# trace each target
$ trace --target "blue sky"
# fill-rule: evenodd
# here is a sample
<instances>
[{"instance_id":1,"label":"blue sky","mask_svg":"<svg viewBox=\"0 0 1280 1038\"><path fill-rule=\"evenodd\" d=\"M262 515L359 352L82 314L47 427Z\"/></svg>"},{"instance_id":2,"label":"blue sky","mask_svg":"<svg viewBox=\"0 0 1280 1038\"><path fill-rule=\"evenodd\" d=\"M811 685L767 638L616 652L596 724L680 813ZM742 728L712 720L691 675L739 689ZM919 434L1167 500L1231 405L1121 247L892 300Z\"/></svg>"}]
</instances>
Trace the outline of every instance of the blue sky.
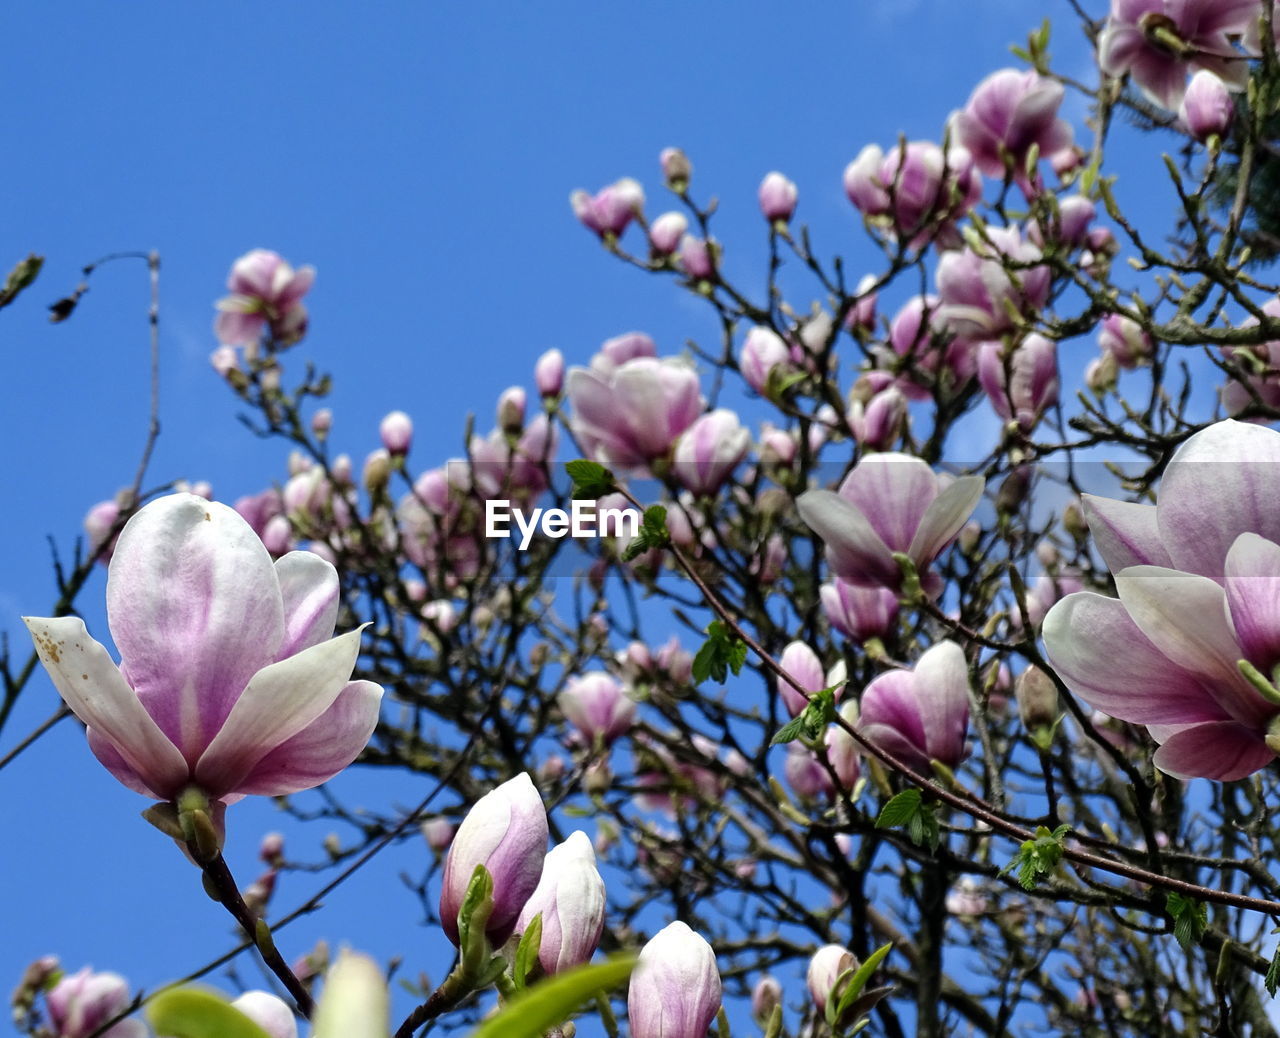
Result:
<instances>
[{"instance_id":1,"label":"blue sky","mask_svg":"<svg viewBox=\"0 0 1280 1038\"><path fill-rule=\"evenodd\" d=\"M150 480L207 479L228 502L283 478L287 450L255 439L237 422L234 401L208 366L213 308L232 260L259 245L318 268L309 339L296 353L335 375L333 443L359 459L376 444L376 422L391 408L408 410L417 424L414 458L424 468L457 453L467 412L487 430L498 394L511 383L530 385L533 360L551 345L583 363L604 338L636 328L652 333L664 353L715 332L705 312L665 283L613 263L570 215L568 193L631 175L645 183L652 215L666 209L656 157L663 146L682 145L694 163L693 194L721 198L719 231L732 277L762 271L766 232L754 198L761 176L778 168L800 184L799 220L810 223L820 252L844 252L854 281L871 257L840 184L841 171L865 143L939 136L945 118L1046 13L1060 23L1054 48L1063 69L1080 75L1088 62L1066 4L997 0L869 0L797 4L739 3L228 4L20 5L7 11L0 54L3 142L0 266L35 250L48 258L38 283L0 316L0 483L7 502L0 553L0 627L25 654L19 613L45 614L54 600L46 537L68 552L86 508L131 481L146 425L147 273L140 262L104 266L70 322L52 327L42 308L74 287L80 266L112 250L158 249L162 258L162 434ZM96 766L73 724L64 725L0 775L1 984L14 983L24 963L47 951L154 986L228 948L229 920L201 894L196 872L137 815L146 804ZM281 937L289 957L324 936L441 976L444 939L421 928L413 901L394 876L425 869L426 848L412 840ZM279 823L270 803L244 804L232 809L229 859L247 882L258 836ZM52 686L37 675L0 741L0 755L57 705ZM403 775L392 792L357 777L350 784L378 805L415 803L427 789L423 778ZM101 574L80 602L91 629L104 638ZM291 876L276 897L278 908L296 904L313 888ZM300 856L317 857L320 833L291 847Z\"/></svg>"}]
</instances>

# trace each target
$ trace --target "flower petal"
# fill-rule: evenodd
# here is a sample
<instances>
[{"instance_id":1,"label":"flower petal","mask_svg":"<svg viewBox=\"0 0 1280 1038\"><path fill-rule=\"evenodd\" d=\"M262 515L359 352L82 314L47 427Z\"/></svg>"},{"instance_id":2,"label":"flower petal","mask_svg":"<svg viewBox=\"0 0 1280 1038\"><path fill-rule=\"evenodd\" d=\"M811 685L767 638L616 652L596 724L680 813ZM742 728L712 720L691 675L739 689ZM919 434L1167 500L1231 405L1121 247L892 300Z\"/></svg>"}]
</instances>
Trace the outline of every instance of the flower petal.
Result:
<instances>
[{"instance_id":1,"label":"flower petal","mask_svg":"<svg viewBox=\"0 0 1280 1038\"><path fill-rule=\"evenodd\" d=\"M361 680L348 683L328 710L300 732L268 753L237 786L237 793L277 796L312 788L332 778L353 762L369 741L378 721L383 688L372 681Z\"/></svg>"},{"instance_id":2,"label":"flower petal","mask_svg":"<svg viewBox=\"0 0 1280 1038\"><path fill-rule=\"evenodd\" d=\"M977 475L954 479L928 506L911 541L908 553L919 569L925 568L961 530L977 506L985 489L985 480Z\"/></svg>"},{"instance_id":3,"label":"flower petal","mask_svg":"<svg viewBox=\"0 0 1280 1038\"><path fill-rule=\"evenodd\" d=\"M1194 675L1175 665L1148 640L1119 600L1085 592L1069 595L1050 609L1041 628L1049 661L1065 683L1093 706L1120 719L1143 724L1179 724L1230 719L1226 711Z\"/></svg>"},{"instance_id":4,"label":"flower petal","mask_svg":"<svg viewBox=\"0 0 1280 1038\"><path fill-rule=\"evenodd\" d=\"M892 552L907 552L927 510L939 493L939 480L928 464L920 459L900 453L888 452L867 456L846 476L839 489L839 496L857 508Z\"/></svg>"},{"instance_id":5,"label":"flower petal","mask_svg":"<svg viewBox=\"0 0 1280 1038\"><path fill-rule=\"evenodd\" d=\"M1229 782L1245 777L1266 766L1275 756L1260 733L1230 720L1196 725L1174 734L1154 754L1154 766L1169 774L1184 779L1197 777Z\"/></svg>"},{"instance_id":6,"label":"flower petal","mask_svg":"<svg viewBox=\"0 0 1280 1038\"><path fill-rule=\"evenodd\" d=\"M1280 546L1255 534L1245 533L1237 538L1227 556L1225 584L1229 615L1236 636L1247 658L1269 676L1273 666L1280 662Z\"/></svg>"},{"instance_id":7,"label":"flower petal","mask_svg":"<svg viewBox=\"0 0 1280 1038\"><path fill-rule=\"evenodd\" d=\"M94 728L86 728L86 737L90 750L102 765L122 784L132 791L156 800L164 800L168 798L153 790L124 759L119 750L108 739L98 734Z\"/></svg>"},{"instance_id":8,"label":"flower petal","mask_svg":"<svg viewBox=\"0 0 1280 1038\"><path fill-rule=\"evenodd\" d=\"M827 490L812 490L801 495L796 503L801 518L826 544L826 556L833 571L847 582L859 585L881 585L897 587L901 579L901 572L888 547L858 508L839 495Z\"/></svg>"},{"instance_id":9,"label":"flower petal","mask_svg":"<svg viewBox=\"0 0 1280 1038\"><path fill-rule=\"evenodd\" d=\"M930 757L953 767L963 760L970 708L968 665L961 647L953 641L943 641L933 646L920 657L913 671L916 704Z\"/></svg>"},{"instance_id":10,"label":"flower petal","mask_svg":"<svg viewBox=\"0 0 1280 1038\"><path fill-rule=\"evenodd\" d=\"M1258 425L1226 419L1206 428L1186 441L1171 459L1159 491L1157 508L1160 532L1174 567L1221 581L1228 552L1240 533L1251 532L1280 544L1280 432Z\"/></svg>"},{"instance_id":11,"label":"flower petal","mask_svg":"<svg viewBox=\"0 0 1280 1038\"><path fill-rule=\"evenodd\" d=\"M1141 566L1125 568L1115 578L1120 600L1136 625L1153 645L1174 664L1200 677L1232 718L1250 725L1260 724L1274 712L1241 674L1236 663L1243 655L1227 617L1225 591L1211 579L1161 567Z\"/></svg>"},{"instance_id":12,"label":"flower petal","mask_svg":"<svg viewBox=\"0 0 1280 1038\"><path fill-rule=\"evenodd\" d=\"M282 595L285 630L283 643L276 659L286 658L332 637L337 619L339 602L339 579L332 564L310 551L294 551L283 556L274 564Z\"/></svg>"},{"instance_id":13,"label":"flower petal","mask_svg":"<svg viewBox=\"0 0 1280 1038\"><path fill-rule=\"evenodd\" d=\"M149 715L105 649L89 635L82 620L74 616L52 619L24 617L38 654L60 695L80 720L116 749L121 759L144 784L166 798L177 793L189 780L189 767L178 750Z\"/></svg>"},{"instance_id":14,"label":"flower petal","mask_svg":"<svg viewBox=\"0 0 1280 1038\"><path fill-rule=\"evenodd\" d=\"M253 676L222 727L195 766L195 780L214 797L236 790L266 755L303 730L329 709L348 683L359 652L361 627L264 668Z\"/></svg>"},{"instance_id":15,"label":"flower petal","mask_svg":"<svg viewBox=\"0 0 1280 1038\"><path fill-rule=\"evenodd\" d=\"M1084 494L1082 498L1083 507L1094 542L1111 572L1116 573L1130 566L1141 565L1172 566L1172 561L1161 541L1156 506L1126 502Z\"/></svg>"},{"instance_id":16,"label":"flower petal","mask_svg":"<svg viewBox=\"0 0 1280 1038\"><path fill-rule=\"evenodd\" d=\"M108 573L107 606L110 629L122 658L121 670L148 712L191 765L195 763L220 728L253 674L274 660L285 629L279 585L269 554L248 523L233 508L189 494L177 494L151 502L133 517L122 532Z\"/></svg>"}]
</instances>

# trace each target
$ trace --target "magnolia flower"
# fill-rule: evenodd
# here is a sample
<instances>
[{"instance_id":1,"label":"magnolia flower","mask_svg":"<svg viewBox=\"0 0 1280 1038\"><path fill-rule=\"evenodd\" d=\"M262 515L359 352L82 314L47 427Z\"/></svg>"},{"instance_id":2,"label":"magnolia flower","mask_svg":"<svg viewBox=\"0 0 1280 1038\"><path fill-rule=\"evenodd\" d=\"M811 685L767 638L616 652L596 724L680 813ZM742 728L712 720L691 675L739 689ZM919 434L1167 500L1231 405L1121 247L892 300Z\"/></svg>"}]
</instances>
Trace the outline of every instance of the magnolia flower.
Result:
<instances>
[{"instance_id":1,"label":"magnolia flower","mask_svg":"<svg viewBox=\"0 0 1280 1038\"><path fill-rule=\"evenodd\" d=\"M492 876L494 905L485 927L492 944L499 947L513 932L520 912L537 886L542 873L548 830L545 807L528 773L522 773L478 799L459 826L447 855L440 899L441 924L451 941L458 943L458 915L476 866L484 865Z\"/></svg>"},{"instance_id":2,"label":"magnolia flower","mask_svg":"<svg viewBox=\"0 0 1280 1038\"><path fill-rule=\"evenodd\" d=\"M586 452L602 463L637 469L667 454L678 437L702 414L703 404L696 372L675 358L660 359L641 356L623 362L607 376L578 366L569 370L566 392L573 409L572 429Z\"/></svg>"},{"instance_id":3,"label":"magnolia flower","mask_svg":"<svg viewBox=\"0 0 1280 1038\"><path fill-rule=\"evenodd\" d=\"M766 175L759 187L758 198L762 214L770 222L780 221L784 223L789 221L795 210L798 197L798 186L783 174L775 171Z\"/></svg>"},{"instance_id":4,"label":"magnolia flower","mask_svg":"<svg viewBox=\"0 0 1280 1038\"><path fill-rule=\"evenodd\" d=\"M59 980L47 994L45 1001L54 1038L84 1038L97 1033L105 1022L129 1009L131 999L128 984L120 975L108 972L96 973L87 967ZM145 1038L150 1033L142 1020L126 1019L101 1032L102 1038Z\"/></svg>"},{"instance_id":5,"label":"magnolia flower","mask_svg":"<svg viewBox=\"0 0 1280 1038\"><path fill-rule=\"evenodd\" d=\"M941 641L924 653L913 669L890 671L874 679L864 692L860 702L859 732L870 742L888 752L904 764L928 774L933 759L953 769L967 756L965 744L969 714L969 680L968 667L962 648L952 641Z\"/></svg>"},{"instance_id":6,"label":"magnolia flower","mask_svg":"<svg viewBox=\"0 0 1280 1038\"><path fill-rule=\"evenodd\" d=\"M1031 333L1007 355L1004 346L998 342L983 342L978 355L978 379L997 414L1006 421L1015 421L1022 431L1029 432L1035 427L1045 410L1058 401L1059 378L1055 342L1037 333Z\"/></svg>"},{"instance_id":7,"label":"magnolia flower","mask_svg":"<svg viewBox=\"0 0 1280 1038\"><path fill-rule=\"evenodd\" d=\"M1210 70L1232 89L1243 90L1248 74L1247 56L1235 47L1231 38L1255 32L1260 15L1258 0L1112 0L1110 15L1098 40L1099 65L1106 74L1118 77L1128 73L1149 99L1170 110L1177 110L1182 99L1188 73L1194 69Z\"/></svg>"},{"instance_id":8,"label":"magnolia flower","mask_svg":"<svg viewBox=\"0 0 1280 1038\"><path fill-rule=\"evenodd\" d=\"M1235 112L1234 102L1225 84L1212 72L1202 69L1193 76L1179 108L1179 119L1193 137L1202 142L1225 133L1230 126Z\"/></svg>"},{"instance_id":9,"label":"magnolia flower","mask_svg":"<svg viewBox=\"0 0 1280 1038\"><path fill-rule=\"evenodd\" d=\"M825 490L812 490L798 497L797 507L803 521L825 541L827 562L836 575L847 582L863 586L883 586L895 590L901 586L902 572L894 554L907 554L923 581L932 562L959 532L976 507L985 487L983 478L968 475L945 484L921 459L898 453L880 453L863 458L847 476L836 493Z\"/></svg>"},{"instance_id":10,"label":"magnolia flower","mask_svg":"<svg viewBox=\"0 0 1280 1038\"><path fill-rule=\"evenodd\" d=\"M575 215L582 224L602 237L621 235L634 217L642 212L645 199L641 185L632 178L623 178L597 192L594 196L583 190L575 190L570 197L570 203Z\"/></svg>"},{"instance_id":11,"label":"magnolia flower","mask_svg":"<svg viewBox=\"0 0 1280 1038\"><path fill-rule=\"evenodd\" d=\"M519 915L515 932L522 934L540 913L542 929L538 957L545 974L555 974L586 963L597 947L603 928L605 909L605 886L596 866L596 859L590 838L582 831L576 831L546 854L540 881Z\"/></svg>"},{"instance_id":12,"label":"magnolia flower","mask_svg":"<svg viewBox=\"0 0 1280 1038\"><path fill-rule=\"evenodd\" d=\"M721 1005L721 982L714 953L708 942L682 922L675 921L659 932L643 947L629 986L628 1001L631 1038L703 1038Z\"/></svg>"},{"instance_id":13,"label":"magnolia flower","mask_svg":"<svg viewBox=\"0 0 1280 1038\"><path fill-rule=\"evenodd\" d=\"M914 141L885 152L877 145L867 145L844 172L843 183L849 200L866 216L886 221L895 237L908 239L912 248L919 248L940 233L947 235L954 220L964 215L981 197L982 181L974 166L972 157L962 148L953 148L945 153L935 142Z\"/></svg>"},{"instance_id":14,"label":"magnolia flower","mask_svg":"<svg viewBox=\"0 0 1280 1038\"><path fill-rule=\"evenodd\" d=\"M1033 146L1043 158L1069 148L1073 139L1072 126L1056 116L1064 96L1064 86L1031 70L1023 72L1009 68L992 73L975 88L964 109L953 113L952 121L956 142L970 153L979 169L988 176L1003 178L1010 169L1021 184L1026 180L1026 162Z\"/></svg>"},{"instance_id":15,"label":"magnolia flower","mask_svg":"<svg viewBox=\"0 0 1280 1038\"><path fill-rule=\"evenodd\" d=\"M621 685L605 672L593 672L580 677L571 677L557 699L562 712L589 745L598 737L604 745L608 745L631 728L636 710L635 702L627 696Z\"/></svg>"},{"instance_id":16,"label":"magnolia flower","mask_svg":"<svg viewBox=\"0 0 1280 1038\"><path fill-rule=\"evenodd\" d=\"M129 788L159 800L172 800L191 785L225 806L249 794L282 795L317 786L345 768L363 750L377 722L382 688L372 682L349 680L359 651L359 631L332 638L338 608L339 580L333 566L308 552L293 552L274 563L250 525L230 507L185 493L154 500L137 513L122 530L106 582L108 623L122 659L118 667L77 617L24 618L41 659L66 703L87 727L90 748L107 769Z\"/></svg>"},{"instance_id":17,"label":"magnolia flower","mask_svg":"<svg viewBox=\"0 0 1280 1038\"><path fill-rule=\"evenodd\" d=\"M215 321L215 333L219 342L233 346L256 342L268 328L272 338L282 345L294 344L305 334L308 320L306 308L301 301L314 282L315 268L308 266L295 270L277 254L268 250L257 249L245 254L234 263L227 282L231 294L216 303L219 314Z\"/></svg>"},{"instance_id":18,"label":"magnolia flower","mask_svg":"<svg viewBox=\"0 0 1280 1038\"><path fill-rule=\"evenodd\" d=\"M841 976L857 969L859 964L854 955L843 946L829 944L818 949L812 957L807 972L807 985L815 1006L819 1013L824 1013L828 1002L834 996L838 998L842 991L837 991L836 986Z\"/></svg>"},{"instance_id":19,"label":"magnolia flower","mask_svg":"<svg viewBox=\"0 0 1280 1038\"><path fill-rule=\"evenodd\" d=\"M939 295L942 301L941 320L957 338L973 341L992 339L1013 327L1010 307L1016 312L1041 309L1048 300L1051 276L1047 266L1026 266L1041 258L1041 251L1028 241L1024 242L1016 226L988 230L987 240L958 251L947 252L940 260L936 273Z\"/></svg>"},{"instance_id":20,"label":"magnolia flower","mask_svg":"<svg viewBox=\"0 0 1280 1038\"><path fill-rule=\"evenodd\" d=\"M728 409L720 408L701 416L679 437L674 452L673 476L682 486L696 494L711 496L720 488L747 452L751 443L750 432L742 427L736 413Z\"/></svg>"},{"instance_id":21,"label":"magnolia flower","mask_svg":"<svg viewBox=\"0 0 1280 1038\"><path fill-rule=\"evenodd\" d=\"M1086 496L1084 504L1095 543L1115 577L1119 599L1088 593L1071 594L1052 607L1042 628L1049 660L1067 685L1097 708L1120 719L1144 725L1159 745L1154 764L1173 776L1234 780L1261 769L1277 755L1280 694L1273 687L1280 658L1280 486L1273 477L1280 460L1280 434L1268 428L1227 420L1203 430L1184 442L1168 465L1155 505L1134 504Z\"/></svg>"}]
</instances>

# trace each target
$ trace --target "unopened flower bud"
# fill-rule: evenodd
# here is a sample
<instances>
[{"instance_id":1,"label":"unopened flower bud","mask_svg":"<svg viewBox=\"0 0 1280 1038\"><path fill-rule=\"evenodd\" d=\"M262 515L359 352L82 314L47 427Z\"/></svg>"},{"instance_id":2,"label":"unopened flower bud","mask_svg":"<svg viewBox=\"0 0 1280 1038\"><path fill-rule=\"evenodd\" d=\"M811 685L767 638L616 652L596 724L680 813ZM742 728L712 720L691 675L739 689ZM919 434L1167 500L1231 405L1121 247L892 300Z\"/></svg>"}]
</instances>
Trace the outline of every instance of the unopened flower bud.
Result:
<instances>
[{"instance_id":1,"label":"unopened flower bud","mask_svg":"<svg viewBox=\"0 0 1280 1038\"><path fill-rule=\"evenodd\" d=\"M539 913L542 927L538 958L544 973L551 975L585 964L596 950L603 928L605 909L605 886L597 868L591 840L584 832L576 831L546 854L539 883L520 913L515 932L523 933Z\"/></svg>"},{"instance_id":2,"label":"unopened flower bud","mask_svg":"<svg viewBox=\"0 0 1280 1038\"><path fill-rule=\"evenodd\" d=\"M1031 665L1019 676L1015 685L1015 694L1022 723L1039 745L1045 736L1045 730L1051 730L1058 717L1058 693L1051 678L1039 667Z\"/></svg>"},{"instance_id":3,"label":"unopened flower bud","mask_svg":"<svg viewBox=\"0 0 1280 1038\"><path fill-rule=\"evenodd\" d=\"M498 401L497 414L498 425L504 433L511 435L518 435L524 427L527 395L523 387L513 386L503 391Z\"/></svg>"},{"instance_id":4,"label":"unopened flower bud","mask_svg":"<svg viewBox=\"0 0 1280 1038\"><path fill-rule=\"evenodd\" d=\"M333 417L331 409L327 408L321 408L314 413L311 420L311 427L313 434L319 441L324 442L327 438L331 430Z\"/></svg>"},{"instance_id":5,"label":"unopened flower bud","mask_svg":"<svg viewBox=\"0 0 1280 1038\"><path fill-rule=\"evenodd\" d=\"M1109 351L1104 351L1086 366L1084 377L1086 385L1096 396L1101 397L1113 391L1118 383L1119 364L1115 354Z\"/></svg>"},{"instance_id":6,"label":"unopened flower bud","mask_svg":"<svg viewBox=\"0 0 1280 1038\"><path fill-rule=\"evenodd\" d=\"M1187 87L1179 111L1180 120L1194 138L1205 143L1214 137L1220 137L1226 133L1233 119L1235 108L1233 100L1227 88L1219 77L1207 69L1201 69L1195 73Z\"/></svg>"},{"instance_id":7,"label":"unopened flower bud","mask_svg":"<svg viewBox=\"0 0 1280 1038\"><path fill-rule=\"evenodd\" d=\"M658 256L665 257L674 254L688 229L688 221L684 214L676 211L670 211L660 215L649 227L649 239L653 252Z\"/></svg>"},{"instance_id":8,"label":"unopened flower bud","mask_svg":"<svg viewBox=\"0 0 1280 1038\"><path fill-rule=\"evenodd\" d=\"M266 864L277 866L282 863L284 850L284 836L277 832L272 832L263 836L259 846L259 858Z\"/></svg>"},{"instance_id":9,"label":"unopened flower bud","mask_svg":"<svg viewBox=\"0 0 1280 1038\"><path fill-rule=\"evenodd\" d=\"M721 1005L721 982L714 953L710 945L683 922L675 921L655 935L642 949L636 969L631 978L628 999L631 1038L703 1038Z\"/></svg>"},{"instance_id":10,"label":"unopened flower bud","mask_svg":"<svg viewBox=\"0 0 1280 1038\"><path fill-rule=\"evenodd\" d=\"M686 234L681 240L679 259L681 267L690 278L697 280L712 280L715 275L717 246L713 241Z\"/></svg>"},{"instance_id":11,"label":"unopened flower bud","mask_svg":"<svg viewBox=\"0 0 1280 1038\"><path fill-rule=\"evenodd\" d=\"M775 171L766 175L758 189L758 199L761 211L768 222L786 224L794 213L798 198L798 189L795 183L781 173Z\"/></svg>"},{"instance_id":12,"label":"unopened flower bud","mask_svg":"<svg viewBox=\"0 0 1280 1038\"><path fill-rule=\"evenodd\" d=\"M410 417L402 411L397 410L386 414L379 426L380 437L384 447L393 456L402 456L408 453L412 440L413 426Z\"/></svg>"},{"instance_id":13,"label":"unopened flower bud","mask_svg":"<svg viewBox=\"0 0 1280 1038\"><path fill-rule=\"evenodd\" d=\"M847 971L856 970L859 962L852 953L842 946L830 944L819 949L811 958L807 974L807 984L815 1007L820 1015L825 1013L828 1002L833 999L838 1000L842 991L837 989L839 980Z\"/></svg>"},{"instance_id":14,"label":"unopened flower bud","mask_svg":"<svg viewBox=\"0 0 1280 1038\"><path fill-rule=\"evenodd\" d=\"M362 474L363 485L368 493L372 496L376 495L385 490L390 480L392 468L391 456L386 449L380 448L370 453L365 461Z\"/></svg>"},{"instance_id":15,"label":"unopened flower bud","mask_svg":"<svg viewBox=\"0 0 1280 1038\"><path fill-rule=\"evenodd\" d=\"M323 994L316 1007L312 1038L381 1038L389 1032L389 998L385 975L376 962L366 956L344 950L327 974Z\"/></svg>"},{"instance_id":16,"label":"unopened flower bud","mask_svg":"<svg viewBox=\"0 0 1280 1038\"><path fill-rule=\"evenodd\" d=\"M448 819L442 816L437 816L421 823L420 830L429 848L437 854L447 849L454 836L454 826Z\"/></svg>"},{"instance_id":17,"label":"unopened flower bud","mask_svg":"<svg viewBox=\"0 0 1280 1038\"><path fill-rule=\"evenodd\" d=\"M682 193L687 189L692 171L692 167L689 159L681 149L669 146L660 153L660 163L666 184L673 192Z\"/></svg>"},{"instance_id":18,"label":"unopened flower bud","mask_svg":"<svg viewBox=\"0 0 1280 1038\"><path fill-rule=\"evenodd\" d=\"M1023 465L1013 469L1001 484L996 495L996 506L998 513L1006 515L1016 513L1025 501L1030 490L1033 472L1030 466Z\"/></svg>"},{"instance_id":19,"label":"unopened flower bud","mask_svg":"<svg viewBox=\"0 0 1280 1038\"><path fill-rule=\"evenodd\" d=\"M758 1022L763 1023L768 1020L774 1008L780 1004L782 999L782 988L780 983L774 976L763 975L753 988L751 998L751 1010L753 1018Z\"/></svg>"},{"instance_id":20,"label":"unopened flower bud","mask_svg":"<svg viewBox=\"0 0 1280 1038\"><path fill-rule=\"evenodd\" d=\"M564 357L561 351L553 348L543 353L536 363L534 373L535 384L541 396L548 399L558 397L562 390L565 367Z\"/></svg>"}]
</instances>

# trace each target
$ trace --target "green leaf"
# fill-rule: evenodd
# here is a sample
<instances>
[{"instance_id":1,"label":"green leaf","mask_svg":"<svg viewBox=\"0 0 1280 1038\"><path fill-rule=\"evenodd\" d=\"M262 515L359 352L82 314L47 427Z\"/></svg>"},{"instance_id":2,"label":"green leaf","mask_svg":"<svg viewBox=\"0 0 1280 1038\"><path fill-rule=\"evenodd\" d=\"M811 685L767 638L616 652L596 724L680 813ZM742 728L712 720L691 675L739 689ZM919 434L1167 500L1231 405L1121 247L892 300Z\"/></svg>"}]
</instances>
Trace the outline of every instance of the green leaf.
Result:
<instances>
[{"instance_id":1,"label":"green leaf","mask_svg":"<svg viewBox=\"0 0 1280 1038\"><path fill-rule=\"evenodd\" d=\"M853 974L840 997L836 1012L835 1019L839 1020L844 1014L861 995L867 983L880 964L893 948L892 943L886 943L871 954Z\"/></svg>"},{"instance_id":2,"label":"green leaf","mask_svg":"<svg viewBox=\"0 0 1280 1038\"><path fill-rule=\"evenodd\" d=\"M585 459L579 459L565 463L566 471L573 483L571 496L575 499L597 499L613 492L616 488L614 475L602 465Z\"/></svg>"},{"instance_id":3,"label":"green leaf","mask_svg":"<svg viewBox=\"0 0 1280 1038\"><path fill-rule=\"evenodd\" d=\"M1199 942L1207 928L1207 907L1203 902L1171 891L1167 896L1166 903L1167 910L1174 921L1174 935L1184 950L1188 952ZM1272 974L1269 969L1268 978Z\"/></svg>"},{"instance_id":4,"label":"green leaf","mask_svg":"<svg viewBox=\"0 0 1280 1038\"><path fill-rule=\"evenodd\" d=\"M637 958L631 954L612 958L600 963L586 965L546 979L512 999L494 1016L487 1019L472 1033L471 1038L539 1038L546 1031L562 1023L603 989L611 988L630 976Z\"/></svg>"},{"instance_id":5,"label":"green leaf","mask_svg":"<svg viewBox=\"0 0 1280 1038\"><path fill-rule=\"evenodd\" d=\"M910 788L897 794L884 804L874 826L879 829L899 827L906 824L920 811L922 804L921 791L917 788Z\"/></svg>"},{"instance_id":6,"label":"green leaf","mask_svg":"<svg viewBox=\"0 0 1280 1038\"><path fill-rule=\"evenodd\" d=\"M776 745L788 743L801 737L804 732L804 721L803 716L797 716L777 731L770 741L770 745Z\"/></svg>"},{"instance_id":7,"label":"green leaf","mask_svg":"<svg viewBox=\"0 0 1280 1038\"><path fill-rule=\"evenodd\" d=\"M513 979L518 989L523 989L526 977L538 961L542 931L542 915L539 911L533 918L522 934L516 950L513 966Z\"/></svg>"},{"instance_id":8,"label":"green leaf","mask_svg":"<svg viewBox=\"0 0 1280 1038\"><path fill-rule=\"evenodd\" d=\"M1063 824L1051 831L1042 825L1036 828L1035 838L1023 842L1017 854L1001 871L1002 876L1017 867L1019 884L1026 890L1033 890L1042 877L1052 872L1060 862L1063 854L1063 838L1069 830L1069 825Z\"/></svg>"},{"instance_id":9,"label":"green leaf","mask_svg":"<svg viewBox=\"0 0 1280 1038\"><path fill-rule=\"evenodd\" d=\"M641 526L636 537L628 545L622 554L622 561L630 561L649 550L665 548L672 542L666 524L667 509L662 505L654 505L645 510Z\"/></svg>"},{"instance_id":10,"label":"green leaf","mask_svg":"<svg viewBox=\"0 0 1280 1038\"><path fill-rule=\"evenodd\" d=\"M817 741L823 735L835 716L834 695L838 685L810 693L810 699L803 711L775 734L771 741L770 746L792 741L802 737L811 742Z\"/></svg>"},{"instance_id":11,"label":"green leaf","mask_svg":"<svg viewBox=\"0 0 1280 1038\"><path fill-rule=\"evenodd\" d=\"M695 683L700 683L710 677L723 685L730 670L735 675L739 674L746 660L747 646L720 621L711 621L707 629L708 638L695 656L692 666L692 673Z\"/></svg>"},{"instance_id":12,"label":"green leaf","mask_svg":"<svg viewBox=\"0 0 1280 1038\"><path fill-rule=\"evenodd\" d=\"M1274 997L1280 984L1280 947L1278 947L1276 953L1274 954L1267 972L1264 979L1264 984L1269 995Z\"/></svg>"},{"instance_id":13,"label":"green leaf","mask_svg":"<svg viewBox=\"0 0 1280 1038\"><path fill-rule=\"evenodd\" d=\"M234 1007L220 994L194 987L180 987L161 992L148 1003L145 1014L154 1032L172 1038L271 1038L258 1024Z\"/></svg>"}]
</instances>

